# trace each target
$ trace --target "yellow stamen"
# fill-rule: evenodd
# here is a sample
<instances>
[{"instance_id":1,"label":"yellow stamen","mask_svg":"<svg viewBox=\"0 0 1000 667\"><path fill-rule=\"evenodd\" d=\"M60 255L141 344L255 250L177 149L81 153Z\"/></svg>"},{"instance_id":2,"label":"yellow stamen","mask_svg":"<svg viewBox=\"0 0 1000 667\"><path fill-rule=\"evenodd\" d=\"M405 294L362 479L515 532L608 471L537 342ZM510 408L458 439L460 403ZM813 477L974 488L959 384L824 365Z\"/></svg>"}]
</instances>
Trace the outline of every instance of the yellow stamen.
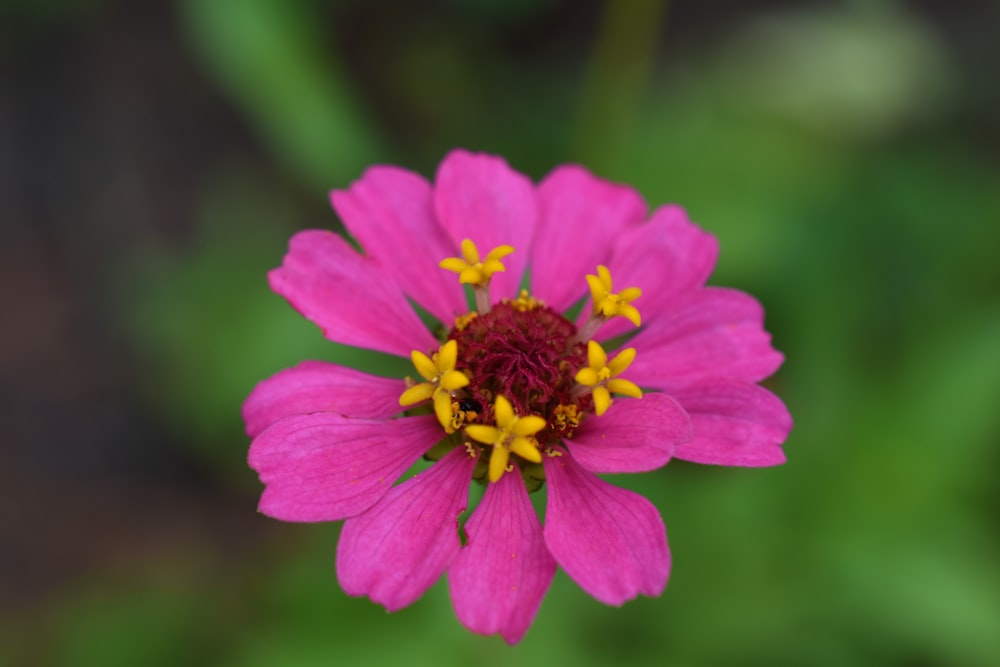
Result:
<instances>
[{"instance_id":1,"label":"yellow stamen","mask_svg":"<svg viewBox=\"0 0 1000 667\"><path fill-rule=\"evenodd\" d=\"M542 460L537 441L532 437L546 426L545 419L535 415L520 417L516 415L510 402L504 396L497 396L494 405L494 412L496 427L480 424L471 424L465 427L465 433L469 438L493 447L489 463L488 477L491 482L497 482L507 469L510 454L513 453L526 460L537 463Z\"/></svg>"},{"instance_id":2,"label":"yellow stamen","mask_svg":"<svg viewBox=\"0 0 1000 667\"><path fill-rule=\"evenodd\" d=\"M627 288L617 293L613 292L613 281L609 270L604 265L598 265L596 276L588 274L585 277L589 287L593 303L593 314L603 316L606 320L616 316L624 317L637 327L641 325L641 316L638 309L630 303L642 295L641 289L634 287Z\"/></svg>"},{"instance_id":3,"label":"yellow stamen","mask_svg":"<svg viewBox=\"0 0 1000 667\"><path fill-rule=\"evenodd\" d=\"M469 239L464 239L461 244L462 257L452 257L444 259L439 263L440 267L458 274L460 284L468 284L472 286L478 312L484 314L490 311L489 285L491 278L494 273L506 271L506 267L500 260L516 250L510 245L500 245L490 251L482 261L479 251L474 242Z\"/></svg>"},{"instance_id":4,"label":"yellow stamen","mask_svg":"<svg viewBox=\"0 0 1000 667\"><path fill-rule=\"evenodd\" d=\"M580 425L581 415L577 405L573 404L564 405L560 404L554 408L552 415L552 422L550 426L564 437L572 437L576 428Z\"/></svg>"},{"instance_id":5,"label":"yellow stamen","mask_svg":"<svg viewBox=\"0 0 1000 667\"><path fill-rule=\"evenodd\" d=\"M435 414L447 434L456 431L451 426L453 416L451 392L469 385L469 377L462 372L455 369L458 351L457 341L449 340L430 357L416 349L411 352L411 359L416 370L427 381L409 386L399 398L400 405L406 407L432 398Z\"/></svg>"},{"instance_id":6,"label":"yellow stamen","mask_svg":"<svg viewBox=\"0 0 1000 667\"><path fill-rule=\"evenodd\" d=\"M608 361L606 353L597 341L590 340L588 344L588 367L579 370L575 377L580 386L573 392L578 395L584 395L587 391L591 393L596 414L600 416L604 414L613 402L611 392L641 399L642 393L638 386L630 381L617 377L621 373L627 369L635 359L636 353L635 347L623 350L614 358Z\"/></svg>"},{"instance_id":7,"label":"yellow stamen","mask_svg":"<svg viewBox=\"0 0 1000 667\"><path fill-rule=\"evenodd\" d=\"M506 271L506 267L500 260L504 257L514 252L514 247L507 245L501 245L491 250L487 255L485 261L481 260L480 254L474 242L469 239L464 239L461 244L462 257L452 257L442 260L439 265L440 267L458 274L460 283L476 286L484 286L488 284L490 279L494 273Z\"/></svg>"},{"instance_id":8,"label":"yellow stamen","mask_svg":"<svg viewBox=\"0 0 1000 667\"><path fill-rule=\"evenodd\" d=\"M527 290L522 289L517 299L503 299L502 303L508 304L517 311L522 312L530 311L540 307L544 307L545 303L531 296Z\"/></svg>"},{"instance_id":9,"label":"yellow stamen","mask_svg":"<svg viewBox=\"0 0 1000 667\"><path fill-rule=\"evenodd\" d=\"M459 316L455 319L454 330L457 332L463 331L474 320L479 316L478 312L473 311Z\"/></svg>"},{"instance_id":10,"label":"yellow stamen","mask_svg":"<svg viewBox=\"0 0 1000 667\"><path fill-rule=\"evenodd\" d=\"M451 432L457 431L465 425L474 421L478 416L478 412L474 410L463 410L459 401L451 401L451 419L449 423L452 431Z\"/></svg>"}]
</instances>

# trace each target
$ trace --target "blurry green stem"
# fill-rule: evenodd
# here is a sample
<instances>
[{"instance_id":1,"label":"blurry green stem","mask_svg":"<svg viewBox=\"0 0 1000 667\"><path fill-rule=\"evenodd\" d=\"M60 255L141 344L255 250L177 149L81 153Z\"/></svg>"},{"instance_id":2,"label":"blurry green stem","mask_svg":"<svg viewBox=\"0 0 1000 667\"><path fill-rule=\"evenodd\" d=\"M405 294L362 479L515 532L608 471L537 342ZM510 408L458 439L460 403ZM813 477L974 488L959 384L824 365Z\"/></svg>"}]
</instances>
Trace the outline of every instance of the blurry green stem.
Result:
<instances>
[{"instance_id":1,"label":"blurry green stem","mask_svg":"<svg viewBox=\"0 0 1000 667\"><path fill-rule=\"evenodd\" d=\"M178 5L184 28L203 67L230 96L238 110L245 115L275 156L297 179L324 194L331 183L343 182L359 173L367 165L381 159L382 151L376 130L337 58L327 48L331 33L318 4L301 0L185 0Z\"/></svg>"},{"instance_id":2,"label":"blurry green stem","mask_svg":"<svg viewBox=\"0 0 1000 667\"><path fill-rule=\"evenodd\" d=\"M577 123L574 152L576 158L593 167L611 168L619 161L625 145L631 140L644 90L649 79L657 40L668 5L667 0L608 0L599 36L586 81Z\"/></svg>"}]
</instances>

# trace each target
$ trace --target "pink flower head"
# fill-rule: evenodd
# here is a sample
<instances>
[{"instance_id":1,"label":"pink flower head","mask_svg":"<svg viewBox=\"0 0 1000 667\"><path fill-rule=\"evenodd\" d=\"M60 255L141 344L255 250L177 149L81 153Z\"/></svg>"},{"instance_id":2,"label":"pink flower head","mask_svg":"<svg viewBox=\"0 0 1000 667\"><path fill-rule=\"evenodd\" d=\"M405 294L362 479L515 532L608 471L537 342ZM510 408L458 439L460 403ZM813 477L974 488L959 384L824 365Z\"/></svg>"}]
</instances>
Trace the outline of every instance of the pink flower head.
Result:
<instances>
[{"instance_id":1,"label":"pink flower head","mask_svg":"<svg viewBox=\"0 0 1000 667\"><path fill-rule=\"evenodd\" d=\"M527 631L559 565L591 596L610 605L663 592L671 566L664 523L649 500L601 480L595 473L647 472L675 457L701 463L743 466L779 465L791 420L781 400L757 384L778 369L783 356L771 347L759 303L740 291L703 285L716 263L717 243L675 206L660 207L651 216L636 190L598 179L580 166L560 166L536 186L500 158L458 150L445 157L432 184L414 173L386 165L371 168L347 190L332 192L332 205L364 252L330 231L303 231L293 237L283 265L270 273L270 285L335 342L411 358L413 377L389 379L319 361L305 362L259 383L242 410L252 442L248 460L265 485L259 510L286 521L345 521L335 563L344 590L395 610L413 603L446 571L456 615L469 629L517 643ZM544 527L533 510L528 493L545 486L548 496ZM472 480L486 486L482 500L461 526ZM434 464L406 481L395 483L422 456ZM410 300L438 319L440 326L425 326ZM567 315L587 299L578 317Z\"/></svg>"}]
</instances>

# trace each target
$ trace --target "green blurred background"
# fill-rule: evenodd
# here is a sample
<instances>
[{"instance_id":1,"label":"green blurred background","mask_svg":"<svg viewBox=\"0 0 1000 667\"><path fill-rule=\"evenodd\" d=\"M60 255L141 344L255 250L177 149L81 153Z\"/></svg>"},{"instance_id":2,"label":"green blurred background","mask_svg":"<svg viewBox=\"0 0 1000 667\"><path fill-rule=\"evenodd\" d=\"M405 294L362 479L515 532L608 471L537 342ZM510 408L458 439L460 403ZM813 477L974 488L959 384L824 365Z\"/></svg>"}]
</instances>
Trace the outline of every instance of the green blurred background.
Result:
<instances>
[{"instance_id":1,"label":"green blurred background","mask_svg":"<svg viewBox=\"0 0 1000 667\"><path fill-rule=\"evenodd\" d=\"M643 665L1000 665L1000 148L1000 3L740 1L695 2L474 0L459 1L184 0L173 2L6 0L0 7L0 388L0 495L0 664L18 665ZM325 197L377 161L403 165L428 175L454 146L499 153L536 180L558 163L578 161L607 178L637 185L652 205L678 201L722 242L714 283L752 291L768 308L768 327L788 361L768 385L785 399L796 420L783 468L755 470L713 468L675 462L658 472L619 481L653 499L665 518L674 555L672 580L664 596L607 609L559 574L532 629L518 649L467 633L454 619L444 585L396 615L339 591L332 563L339 526L280 524L255 513L259 485L246 464L239 405L257 380L307 357L369 363L327 342L266 286L295 229L338 225Z\"/></svg>"}]
</instances>

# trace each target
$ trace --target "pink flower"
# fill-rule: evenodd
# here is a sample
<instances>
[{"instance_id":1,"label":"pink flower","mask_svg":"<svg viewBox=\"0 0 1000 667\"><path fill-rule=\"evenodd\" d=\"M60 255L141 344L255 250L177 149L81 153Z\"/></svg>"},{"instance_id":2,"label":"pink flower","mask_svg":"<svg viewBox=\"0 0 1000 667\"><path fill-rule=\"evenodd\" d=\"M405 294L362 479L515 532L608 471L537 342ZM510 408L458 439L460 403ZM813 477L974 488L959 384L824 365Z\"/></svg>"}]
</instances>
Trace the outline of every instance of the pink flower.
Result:
<instances>
[{"instance_id":1,"label":"pink flower","mask_svg":"<svg viewBox=\"0 0 1000 667\"><path fill-rule=\"evenodd\" d=\"M634 189L602 181L577 165L560 166L536 186L497 157L454 150L440 166L434 184L398 167L373 166L348 190L332 192L332 204L364 253L328 230L296 233L282 266L270 273L270 285L335 342L412 358L415 379L381 378L326 362L305 362L259 383L243 408L251 445L248 460L265 485L259 510L286 521L345 521L337 554L337 573L344 590L396 610L414 602L446 571L456 615L470 630L516 643L525 635L559 565L591 596L610 605L663 592L671 566L666 531L658 512L647 499L601 480L595 473L643 472L659 468L675 457L701 463L744 466L779 465L791 420L781 400L757 384L778 369L783 356L771 347L759 303L743 292L704 285L717 259L717 241L689 221L681 207L665 205L647 218L647 205ZM548 494L544 528L531 505L528 492L544 485ZM460 528L472 480L485 485L485 496ZM401 484L396 480L423 456L436 463ZM441 327L425 327L408 298L436 317ZM564 314L590 294L575 322ZM633 334L622 350L606 352L624 334ZM466 288L477 306L469 309Z\"/></svg>"}]
</instances>

